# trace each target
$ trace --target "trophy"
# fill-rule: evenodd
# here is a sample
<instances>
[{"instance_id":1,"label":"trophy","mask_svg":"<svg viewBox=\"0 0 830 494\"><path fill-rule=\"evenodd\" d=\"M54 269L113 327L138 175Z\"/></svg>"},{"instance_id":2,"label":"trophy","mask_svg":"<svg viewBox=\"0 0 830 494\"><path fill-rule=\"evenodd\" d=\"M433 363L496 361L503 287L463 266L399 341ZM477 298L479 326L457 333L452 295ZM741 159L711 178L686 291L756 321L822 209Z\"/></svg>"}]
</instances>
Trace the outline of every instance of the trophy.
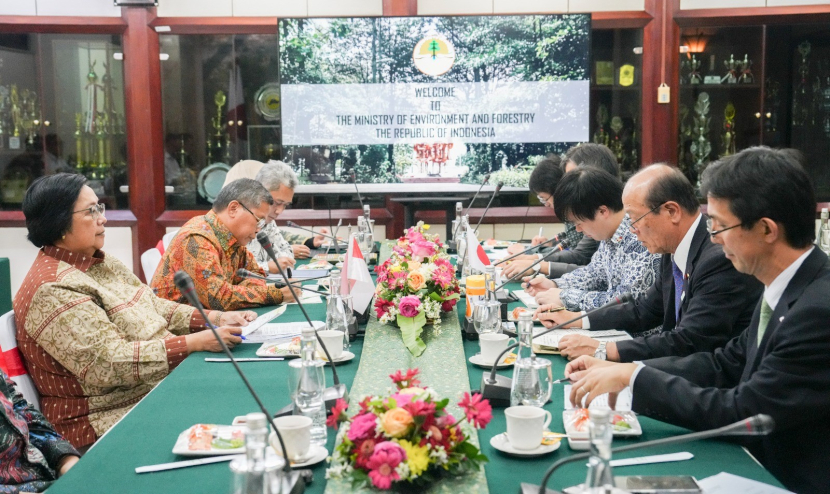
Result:
<instances>
[{"instance_id":1,"label":"trophy","mask_svg":"<svg viewBox=\"0 0 830 494\"><path fill-rule=\"evenodd\" d=\"M592 142L608 146L609 142L609 136L605 128L609 117L606 105L600 104L596 114L597 130L594 134Z\"/></svg>"},{"instance_id":2,"label":"trophy","mask_svg":"<svg viewBox=\"0 0 830 494\"><path fill-rule=\"evenodd\" d=\"M730 55L730 59L728 61L724 61L724 65L728 70L725 76L721 79L721 83L725 82L731 84L737 83L738 79L738 74L741 69L741 62L735 60L734 55Z\"/></svg>"},{"instance_id":3,"label":"trophy","mask_svg":"<svg viewBox=\"0 0 830 494\"><path fill-rule=\"evenodd\" d=\"M811 45L808 41L804 41L798 47L798 51L801 56L801 61L798 71L800 75L800 81L795 85L793 93L793 113L792 122L793 126L801 126L805 124L810 112L809 106L807 102L807 87L809 75L809 63L807 58L811 51Z\"/></svg>"},{"instance_id":4,"label":"trophy","mask_svg":"<svg viewBox=\"0 0 830 494\"><path fill-rule=\"evenodd\" d=\"M11 109L11 114L13 126L13 130L12 137L19 137L22 118L19 97L18 89L16 84L12 84L11 87L10 97Z\"/></svg>"},{"instance_id":5,"label":"trophy","mask_svg":"<svg viewBox=\"0 0 830 494\"><path fill-rule=\"evenodd\" d=\"M215 93L214 102L217 109L216 116L211 119L214 131L212 136L208 138L208 158L213 162L218 162L225 158L223 155L223 147L227 149L229 142L229 138L225 131L225 125L223 111L227 98L224 92L220 90Z\"/></svg>"},{"instance_id":6,"label":"trophy","mask_svg":"<svg viewBox=\"0 0 830 494\"><path fill-rule=\"evenodd\" d=\"M707 115L710 107L709 93L701 92L694 106L695 115L693 118L692 134L694 139L690 147L690 151L695 162L694 167L697 174L697 188L700 189L700 180L711 152L711 144L708 138L710 119Z\"/></svg>"},{"instance_id":7,"label":"trophy","mask_svg":"<svg viewBox=\"0 0 830 494\"><path fill-rule=\"evenodd\" d=\"M614 116L611 120L610 128L612 132L611 142L609 147L615 156L619 164L623 164L624 152L621 133L623 129L623 124L622 119L618 116Z\"/></svg>"},{"instance_id":8,"label":"trophy","mask_svg":"<svg viewBox=\"0 0 830 494\"><path fill-rule=\"evenodd\" d=\"M690 68L689 80L689 84L700 84L703 80L699 71L701 66L701 60L698 60L694 54L693 54L688 64Z\"/></svg>"},{"instance_id":9,"label":"trophy","mask_svg":"<svg viewBox=\"0 0 830 494\"><path fill-rule=\"evenodd\" d=\"M745 54L745 57L742 63L742 69L740 77L740 83L750 84L754 83L754 77L751 71L752 60L748 59L748 54Z\"/></svg>"},{"instance_id":10,"label":"trophy","mask_svg":"<svg viewBox=\"0 0 830 494\"><path fill-rule=\"evenodd\" d=\"M734 124L734 120L736 113L734 105L730 102L728 102L724 111L724 117L722 141L723 145L721 157L724 157L732 155L736 153L735 133Z\"/></svg>"},{"instance_id":11,"label":"trophy","mask_svg":"<svg viewBox=\"0 0 830 494\"><path fill-rule=\"evenodd\" d=\"M83 174L85 165L83 149L84 147L83 116L80 112L75 114L76 129L74 133L76 150L76 154L75 167L78 174Z\"/></svg>"}]
</instances>

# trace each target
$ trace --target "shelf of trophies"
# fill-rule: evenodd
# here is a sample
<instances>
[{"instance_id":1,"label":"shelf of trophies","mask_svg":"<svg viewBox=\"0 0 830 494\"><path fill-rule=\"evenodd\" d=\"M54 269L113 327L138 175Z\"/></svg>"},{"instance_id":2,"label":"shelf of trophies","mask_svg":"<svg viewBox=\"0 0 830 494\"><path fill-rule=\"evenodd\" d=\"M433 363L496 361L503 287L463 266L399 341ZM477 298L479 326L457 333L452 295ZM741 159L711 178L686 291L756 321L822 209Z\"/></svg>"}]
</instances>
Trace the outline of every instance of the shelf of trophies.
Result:
<instances>
[{"instance_id":1,"label":"shelf of trophies","mask_svg":"<svg viewBox=\"0 0 830 494\"><path fill-rule=\"evenodd\" d=\"M642 29L597 29L592 32L592 55L593 59L590 92L590 105L592 116L589 128L592 142L603 144L609 147L618 159L624 178L632 174L640 167L640 118L642 102L641 85L642 58Z\"/></svg>"},{"instance_id":2,"label":"shelf of trophies","mask_svg":"<svg viewBox=\"0 0 830 494\"><path fill-rule=\"evenodd\" d=\"M711 161L733 154L741 149L762 143L763 97L764 93L763 74L765 54L765 28L761 26L720 28L686 28L681 31L680 93L678 101L679 134L677 163L693 183L698 185L702 172ZM756 65L760 69L758 74L753 70Z\"/></svg>"}]
</instances>

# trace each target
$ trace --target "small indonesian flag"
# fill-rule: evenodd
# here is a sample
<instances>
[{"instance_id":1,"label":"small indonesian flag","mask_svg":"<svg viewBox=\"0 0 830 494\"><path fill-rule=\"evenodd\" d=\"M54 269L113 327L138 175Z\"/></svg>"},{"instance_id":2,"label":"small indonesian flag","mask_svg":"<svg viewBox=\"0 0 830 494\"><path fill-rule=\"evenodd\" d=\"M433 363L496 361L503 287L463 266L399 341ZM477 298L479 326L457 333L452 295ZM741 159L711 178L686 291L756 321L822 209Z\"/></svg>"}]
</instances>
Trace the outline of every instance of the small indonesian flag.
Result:
<instances>
[{"instance_id":1,"label":"small indonesian flag","mask_svg":"<svg viewBox=\"0 0 830 494\"><path fill-rule=\"evenodd\" d=\"M485 266L489 266L491 263L482 246L479 242L473 229L468 226L466 235L467 243L467 253L466 253L470 267L480 272L485 272Z\"/></svg>"},{"instance_id":2,"label":"small indonesian flag","mask_svg":"<svg viewBox=\"0 0 830 494\"><path fill-rule=\"evenodd\" d=\"M341 274L341 294L345 295L351 294L354 309L361 314L364 314L371 302L375 292L375 286L363 255L358 244L355 234L352 234Z\"/></svg>"}]
</instances>

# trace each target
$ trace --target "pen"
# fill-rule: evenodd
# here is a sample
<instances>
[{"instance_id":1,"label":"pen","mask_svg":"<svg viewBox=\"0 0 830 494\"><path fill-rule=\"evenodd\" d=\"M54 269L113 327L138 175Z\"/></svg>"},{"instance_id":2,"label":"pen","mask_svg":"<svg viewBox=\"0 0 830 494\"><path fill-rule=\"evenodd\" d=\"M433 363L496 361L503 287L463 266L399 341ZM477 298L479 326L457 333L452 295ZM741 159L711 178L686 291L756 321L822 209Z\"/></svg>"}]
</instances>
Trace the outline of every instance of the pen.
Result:
<instances>
[{"instance_id":1,"label":"pen","mask_svg":"<svg viewBox=\"0 0 830 494\"><path fill-rule=\"evenodd\" d=\"M560 384L558 383L567 384L571 383L573 382L569 379L571 378L563 378L552 382L551 384Z\"/></svg>"},{"instance_id":2,"label":"pen","mask_svg":"<svg viewBox=\"0 0 830 494\"><path fill-rule=\"evenodd\" d=\"M241 340L245 341L248 339L245 336L241 335L240 336Z\"/></svg>"},{"instance_id":3,"label":"pen","mask_svg":"<svg viewBox=\"0 0 830 494\"><path fill-rule=\"evenodd\" d=\"M544 313L549 313L561 311L566 309L566 307L565 306L561 306L559 307L558 307L546 310Z\"/></svg>"},{"instance_id":4,"label":"pen","mask_svg":"<svg viewBox=\"0 0 830 494\"><path fill-rule=\"evenodd\" d=\"M543 233L543 227L540 227L539 230L538 236L541 237Z\"/></svg>"},{"instance_id":5,"label":"pen","mask_svg":"<svg viewBox=\"0 0 830 494\"><path fill-rule=\"evenodd\" d=\"M527 282L522 284L523 288L528 288L530 285L530 281L535 278L540 277L545 277L545 275L541 273L537 273L537 274L530 278L532 279Z\"/></svg>"}]
</instances>

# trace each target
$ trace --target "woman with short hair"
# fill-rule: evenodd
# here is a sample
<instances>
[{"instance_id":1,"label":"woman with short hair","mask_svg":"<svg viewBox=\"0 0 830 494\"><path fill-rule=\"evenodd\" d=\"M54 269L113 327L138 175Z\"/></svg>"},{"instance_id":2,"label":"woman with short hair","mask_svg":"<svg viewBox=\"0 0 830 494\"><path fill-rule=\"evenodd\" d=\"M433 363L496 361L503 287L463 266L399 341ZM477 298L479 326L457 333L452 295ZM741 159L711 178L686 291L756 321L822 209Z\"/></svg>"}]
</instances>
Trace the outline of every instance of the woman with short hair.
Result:
<instances>
[{"instance_id":1,"label":"woman with short hair","mask_svg":"<svg viewBox=\"0 0 830 494\"><path fill-rule=\"evenodd\" d=\"M59 174L39 178L28 189L23 204L29 240L41 249L14 300L18 346L41 397L42 411L58 431L76 447L82 449L90 445L113 425L192 351L222 351L211 331L205 331L205 321L194 308L160 299L119 260L103 252L106 219L104 206L81 175ZM253 312L235 313L208 311L207 316L216 326L243 325L256 317ZM230 347L240 342L239 328L220 327L220 336Z\"/></svg>"}]
</instances>

